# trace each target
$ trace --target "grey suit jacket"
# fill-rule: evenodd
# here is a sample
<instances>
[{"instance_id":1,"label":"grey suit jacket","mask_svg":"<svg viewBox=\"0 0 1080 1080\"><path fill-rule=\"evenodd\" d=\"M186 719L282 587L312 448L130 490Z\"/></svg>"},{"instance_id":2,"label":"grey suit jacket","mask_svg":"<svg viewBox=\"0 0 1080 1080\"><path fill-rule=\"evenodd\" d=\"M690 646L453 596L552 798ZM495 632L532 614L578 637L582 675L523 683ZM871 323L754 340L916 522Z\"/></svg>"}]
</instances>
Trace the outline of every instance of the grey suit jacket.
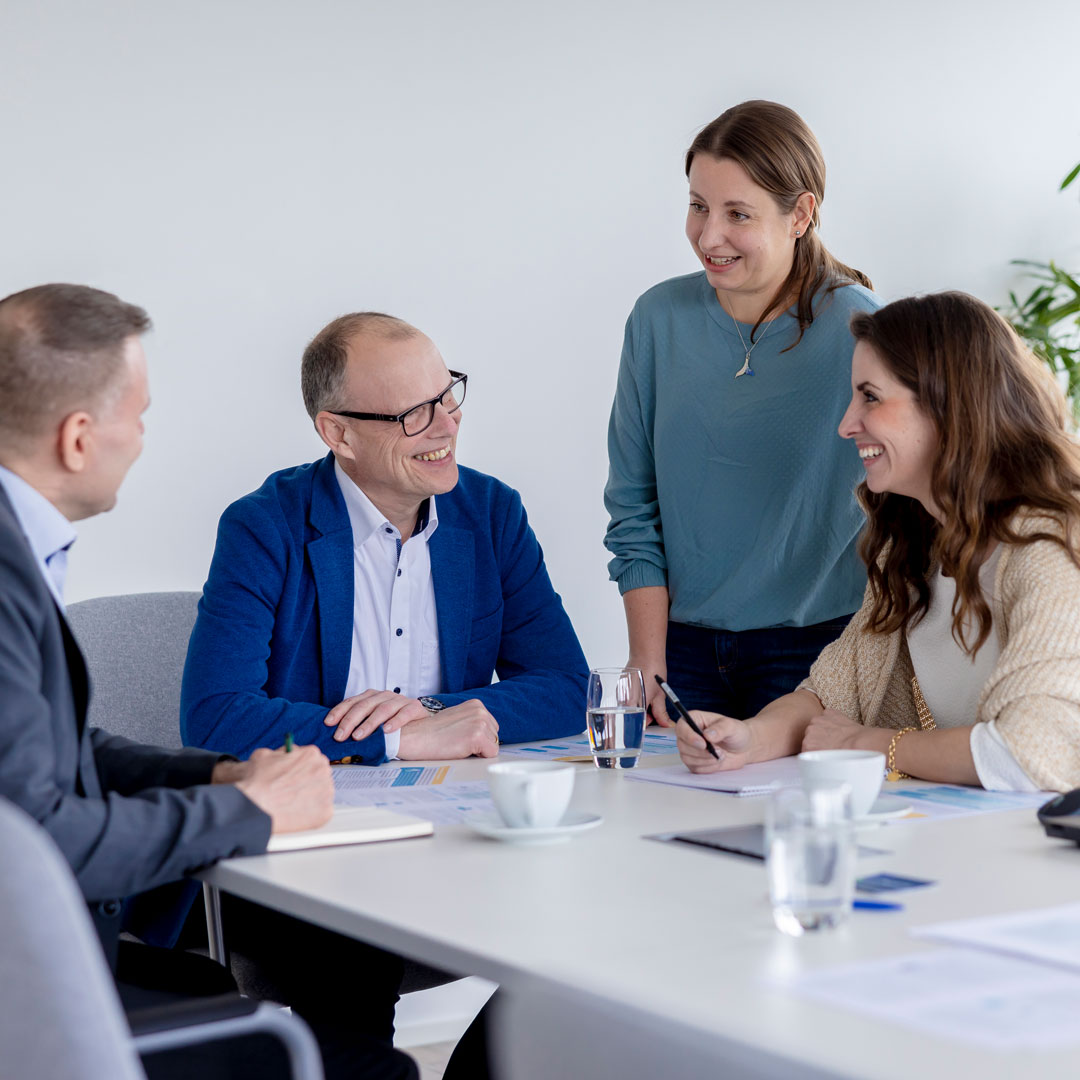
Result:
<instances>
[{"instance_id":1,"label":"grey suit jacket","mask_svg":"<svg viewBox=\"0 0 1080 1080\"><path fill-rule=\"evenodd\" d=\"M175 751L143 745L85 726L90 687L81 653L41 574L4 490L0 485L0 794L24 809L48 831L69 862L90 908L110 961L114 960L122 898L177 880L226 856L264 852L270 833L270 819L233 785L209 785L210 774L220 755L198 750Z\"/></svg>"}]
</instances>

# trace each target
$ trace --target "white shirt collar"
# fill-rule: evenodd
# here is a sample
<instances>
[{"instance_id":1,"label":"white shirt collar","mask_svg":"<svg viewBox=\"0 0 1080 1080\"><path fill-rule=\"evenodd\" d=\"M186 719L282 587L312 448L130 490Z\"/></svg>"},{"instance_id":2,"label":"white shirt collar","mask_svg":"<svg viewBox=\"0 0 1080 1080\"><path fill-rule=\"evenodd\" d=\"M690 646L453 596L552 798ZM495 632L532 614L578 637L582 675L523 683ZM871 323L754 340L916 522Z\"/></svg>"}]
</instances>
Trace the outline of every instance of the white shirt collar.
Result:
<instances>
[{"instance_id":1,"label":"white shirt collar","mask_svg":"<svg viewBox=\"0 0 1080 1080\"><path fill-rule=\"evenodd\" d=\"M397 530L367 496L345 472L335 457L334 471L345 502L353 534L354 547L360 547L375 533L380 529L391 528L397 535ZM430 496L428 500L428 514L425 526L419 534L427 541L433 533L438 523L435 496Z\"/></svg>"}]
</instances>

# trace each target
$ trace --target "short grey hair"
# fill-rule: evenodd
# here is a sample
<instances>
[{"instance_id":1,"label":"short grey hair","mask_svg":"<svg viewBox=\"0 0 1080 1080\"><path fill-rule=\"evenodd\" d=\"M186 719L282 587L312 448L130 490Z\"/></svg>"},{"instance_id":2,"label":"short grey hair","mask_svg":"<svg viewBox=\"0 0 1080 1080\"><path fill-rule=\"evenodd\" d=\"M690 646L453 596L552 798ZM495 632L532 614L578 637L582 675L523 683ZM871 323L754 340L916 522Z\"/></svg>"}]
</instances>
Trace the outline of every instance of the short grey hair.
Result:
<instances>
[{"instance_id":1,"label":"short grey hair","mask_svg":"<svg viewBox=\"0 0 1080 1080\"><path fill-rule=\"evenodd\" d=\"M107 292L82 285L56 283L29 288L0 300L0 447L22 452L65 416L79 409L94 411L105 410L124 385L123 345L130 337L146 332L152 324L145 311Z\"/></svg>"},{"instance_id":2,"label":"short grey hair","mask_svg":"<svg viewBox=\"0 0 1080 1080\"><path fill-rule=\"evenodd\" d=\"M344 380L348 357L348 346L360 336L369 335L386 340L401 340L422 335L420 331L410 324L396 317L378 312L357 312L338 317L321 330L304 349L301 366L301 386L305 407L313 422L319 412L343 407Z\"/></svg>"}]
</instances>

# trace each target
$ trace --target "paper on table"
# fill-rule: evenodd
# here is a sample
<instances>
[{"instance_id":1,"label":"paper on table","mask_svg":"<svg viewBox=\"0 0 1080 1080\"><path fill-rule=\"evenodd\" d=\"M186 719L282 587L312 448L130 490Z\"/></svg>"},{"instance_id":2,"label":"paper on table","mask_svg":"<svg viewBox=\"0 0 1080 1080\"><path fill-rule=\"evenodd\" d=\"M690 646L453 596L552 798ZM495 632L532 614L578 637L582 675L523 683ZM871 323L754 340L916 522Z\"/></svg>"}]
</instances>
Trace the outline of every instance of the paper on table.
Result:
<instances>
[{"instance_id":1,"label":"paper on table","mask_svg":"<svg viewBox=\"0 0 1080 1080\"><path fill-rule=\"evenodd\" d=\"M1080 972L1080 903L1002 915L958 920L915 928L910 932L915 936L1018 956Z\"/></svg>"},{"instance_id":2,"label":"paper on table","mask_svg":"<svg viewBox=\"0 0 1080 1080\"><path fill-rule=\"evenodd\" d=\"M706 774L692 774L684 765L664 766L630 771L623 774L631 779L720 792L742 796L769 794L774 785L788 786L797 785L800 781L796 756L748 765L736 770Z\"/></svg>"},{"instance_id":3,"label":"paper on table","mask_svg":"<svg viewBox=\"0 0 1080 1080\"><path fill-rule=\"evenodd\" d=\"M591 752L588 738L584 736L540 743L500 746L500 757L517 757L543 760L569 757L591 759ZM642 756L667 755L678 753L676 736L668 732L653 732L645 731L641 751Z\"/></svg>"},{"instance_id":4,"label":"paper on table","mask_svg":"<svg viewBox=\"0 0 1080 1080\"><path fill-rule=\"evenodd\" d=\"M944 949L828 969L797 977L785 987L831 1007L839 1007L921 1031L946 1040L964 1042L995 1051L1047 1050L1080 1044L1080 1027L1075 1020L1080 1011L1080 977L1069 972L1048 972L1045 967L1024 960L960 949Z\"/></svg>"},{"instance_id":5,"label":"paper on table","mask_svg":"<svg viewBox=\"0 0 1080 1080\"><path fill-rule=\"evenodd\" d=\"M335 794L336 802L354 805L376 806L413 815L438 824L457 824L478 813L494 813L494 806L486 780L425 786L365 788L337 788Z\"/></svg>"},{"instance_id":6,"label":"paper on table","mask_svg":"<svg viewBox=\"0 0 1080 1080\"><path fill-rule=\"evenodd\" d=\"M934 785L912 786L898 784L886 786L883 791L890 796L913 803L912 816L904 820L920 817L934 819L947 818L1041 806L1051 795L1047 792L1011 792L989 791L980 788L949 785Z\"/></svg>"},{"instance_id":7,"label":"paper on table","mask_svg":"<svg viewBox=\"0 0 1080 1080\"><path fill-rule=\"evenodd\" d=\"M342 765L331 768L336 791L353 789L424 786L443 783L450 777L452 766L405 766L399 767Z\"/></svg>"},{"instance_id":8,"label":"paper on table","mask_svg":"<svg viewBox=\"0 0 1080 1080\"><path fill-rule=\"evenodd\" d=\"M320 828L272 835L267 846L268 853L393 840L429 835L433 832L430 821L370 807L340 807L335 810L331 821Z\"/></svg>"}]
</instances>

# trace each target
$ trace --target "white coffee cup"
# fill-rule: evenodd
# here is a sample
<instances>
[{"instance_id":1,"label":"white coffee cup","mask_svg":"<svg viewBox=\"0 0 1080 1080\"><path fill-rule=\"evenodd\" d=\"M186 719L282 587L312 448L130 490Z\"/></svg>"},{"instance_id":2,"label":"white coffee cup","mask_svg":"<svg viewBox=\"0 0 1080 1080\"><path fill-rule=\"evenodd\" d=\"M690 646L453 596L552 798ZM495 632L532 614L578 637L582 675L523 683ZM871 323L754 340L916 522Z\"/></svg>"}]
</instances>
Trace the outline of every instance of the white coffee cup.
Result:
<instances>
[{"instance_id":1,"label":"white coffee cup","mask_svg":"<svg viewBox=\"0 0 1080 1080\"><path fill-rule=\"evenodd\" d=\"M809 791L816 787L845 783L850 787L852 813L857 819L868 814L880 790L884 776L885 756L881 752L837 749L803 752L798 755L798 764L803 787Z\"/></svg>"},{"instance_id":2,"label":"white coffee cup","mask_svg":"<svg viewBox=\"0 0 1080 1080\"><path fill-rule=\"evenodd\" d=\"M488 766L488 782L494 804L504 822L512 828L539 828L555 826L560 822L570 802L574 783L575 769L572 764L559 762L503 762Z\"/></svg>"}]
</instances>

